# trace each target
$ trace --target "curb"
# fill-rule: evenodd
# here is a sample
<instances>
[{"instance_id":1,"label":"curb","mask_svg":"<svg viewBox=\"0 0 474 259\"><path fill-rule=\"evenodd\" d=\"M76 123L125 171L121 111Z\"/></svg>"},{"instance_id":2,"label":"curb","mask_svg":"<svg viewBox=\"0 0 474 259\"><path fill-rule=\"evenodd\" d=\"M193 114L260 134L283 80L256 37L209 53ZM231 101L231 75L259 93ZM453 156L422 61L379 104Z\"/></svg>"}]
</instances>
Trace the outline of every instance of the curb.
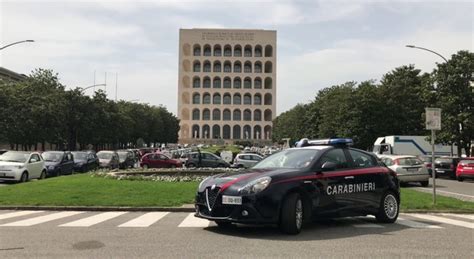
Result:
<instances>
[{"instance_id":1,"label":"curb","mask_svg":"<svg viewBox=\"0 0 474 259\"><path fill-rule=\"evenodd\" d=\"M0 206L0 210L34 210L57 211L61 211L65 210L76 211L147 211L145 212L154 211L179 212L195 212L194 207L97 207L91 206L93 207L81 206Z\"/></svg>"},{"instance_id":2,"label":"curb","mask_svg":"<svg viewBox=\"0 0 474 259\"><path fill-rule=\"evenodd\" d=\"M84 206L0 206L0 210L34 210L57 211L62 211L66 210L73 211L128 211L141 212L139 211L148 212L156 211L169 212L195 212L195 209L189 205L185 205L181 207L100 207L94 206L90 207ZM464 214L473 214L473 211L464 211L442 210L400 210L400 213L441 213Z\"/></svg>"}]
</instances>

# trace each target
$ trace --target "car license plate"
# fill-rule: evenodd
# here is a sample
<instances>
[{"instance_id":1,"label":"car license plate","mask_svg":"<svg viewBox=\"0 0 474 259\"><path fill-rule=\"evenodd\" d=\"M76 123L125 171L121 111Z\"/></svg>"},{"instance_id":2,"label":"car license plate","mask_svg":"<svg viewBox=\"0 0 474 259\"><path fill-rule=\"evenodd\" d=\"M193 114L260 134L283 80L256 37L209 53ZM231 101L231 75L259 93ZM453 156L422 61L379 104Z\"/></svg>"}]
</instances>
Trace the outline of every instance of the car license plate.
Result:
<instances>
[{"instance_id":1,"label":"car license plate","mask_svg":"<svg viewBox=\"0 0 474 259\"><path fill-rule=\"evenodd\" d=\"M238 196L225 196L225 194L222 198L222 204L235 205L241 205L242 203L242 197Z\"/></svg>"},{"instance_id":2,"label":"car license plate","mask_svg":"<svg viewBox=\"0 0 474 259\"><path fill-rule=\"evenodd\" d=\"M417 172L418 170L418 168L408 168L407 171L410 172Z\"/></svg>"},{"instance_id":3,"label":"car license plate","mask_svg":"<svg viewBox=\"0 0 474 259\"><path fill-rule=\"evenodd\" d=\"M471 170L474 168L472 167L464 167L464 169Z\"/></svg>"},{"instance_id":4,"label":"car license plate","mask_svg":"<svg viewBox=\"0 0 474 259\"><path fill-rule=\"evenodd\" d=\"M445 173L445 171L443 170L436 169L436 172L439 173Z\"/></svg>"}]
</instances>

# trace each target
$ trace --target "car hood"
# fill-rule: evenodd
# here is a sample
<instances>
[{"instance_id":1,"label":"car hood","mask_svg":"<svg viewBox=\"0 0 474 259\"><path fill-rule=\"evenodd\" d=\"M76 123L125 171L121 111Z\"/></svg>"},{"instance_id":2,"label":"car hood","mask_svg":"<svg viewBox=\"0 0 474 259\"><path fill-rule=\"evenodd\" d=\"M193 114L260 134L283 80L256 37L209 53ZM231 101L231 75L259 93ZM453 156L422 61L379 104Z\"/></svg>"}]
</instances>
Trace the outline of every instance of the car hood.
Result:
<instances>
[{"instance_id":1,"label":"car hood","mask_svg":"<svg viewBox=\"0 0 474 259\"><path fill-rule=\"evenodd\" d=\"M59 162L57 162L45 161L45 166L55 166L59 164Z\"/></svg>"},{"instance_id":2,"label":"car hood","mask_svg":"<svg viewBox=\"0 0 474 259\"><path fill-rule=\"evenodd\" d=\"M18 166L24 165L24 163L18 162L12 162L4 161L0 161L0 168L5 167L5 168L9 167Z\"/></svg>"},{"instance_id":3,"label":"car hood","mask_svg":"<svg viewBox=\"0 0 474 259\"><path fill-rule=\"evenodd\" d=\"M111 160L109 159L99 159L99 161L101 164L105 164L110 163Z\"/></svg>"},{"instance_id":4,"label":"car hood","mask_svg":"<svg viewBox=\"0 0 474 259\"><path fill-rule=\"evenodd\" d=\"M272 181L275 178L280 178L282 174L290 173L295 171L295 169L250 169L236 172L232 172L211 176L203 181L199 189L200 192L204 191L205 187L214 186L221 188L221 192L229 189L234 191L259 178L267 176L272 177Z\"/></svg>"}]
</instances>

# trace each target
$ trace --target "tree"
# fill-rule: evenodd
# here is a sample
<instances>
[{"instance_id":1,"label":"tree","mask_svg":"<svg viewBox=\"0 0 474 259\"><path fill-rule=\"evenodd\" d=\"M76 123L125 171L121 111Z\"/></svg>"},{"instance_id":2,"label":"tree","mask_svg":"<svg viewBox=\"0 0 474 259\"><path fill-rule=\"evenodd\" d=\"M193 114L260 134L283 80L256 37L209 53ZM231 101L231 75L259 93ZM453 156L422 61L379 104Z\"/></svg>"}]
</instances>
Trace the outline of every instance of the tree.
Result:
<instances>
[{"instance_id":1,"label":"tree","mask_svg":"<svg viewBox=\"0 0 474 259\"><path fill-rule=\"evenodd\" d=\"M465 150L467 156L470 156L471 146L474 139L474 91L470 84L474 71L474 53L467 51L460 51L454 54L448 62L439 64L432 74L437 85L436 94L437 106L442 109L442 129L438 134L437 138L440 142L449 144L454 142L458 147L458 154L461 154L461 148Z\"/></svg>"}]
</instances>

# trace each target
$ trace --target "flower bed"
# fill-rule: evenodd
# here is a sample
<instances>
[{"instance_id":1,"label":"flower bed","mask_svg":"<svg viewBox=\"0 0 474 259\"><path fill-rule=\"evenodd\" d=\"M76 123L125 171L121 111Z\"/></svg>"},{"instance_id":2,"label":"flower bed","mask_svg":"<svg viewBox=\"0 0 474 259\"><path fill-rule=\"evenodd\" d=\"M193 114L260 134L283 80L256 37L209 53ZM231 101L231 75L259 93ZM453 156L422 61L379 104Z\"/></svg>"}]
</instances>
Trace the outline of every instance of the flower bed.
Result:
<instances>
[{"instance_id":1,"label":"flower bed","mask_svg":"<svg viewBox=\"0 0 474 259\"><path fill-rule=\"evenodd\" d=\"M113 171L101 170L91 173L91 177L100 177L119 180L159 181L168 182L186 182L201 181L211 175L235 172L242 170L243 169L227 168L173 168L147 169L138 168L119 171Z\"/></svg>"}]
</instances>

